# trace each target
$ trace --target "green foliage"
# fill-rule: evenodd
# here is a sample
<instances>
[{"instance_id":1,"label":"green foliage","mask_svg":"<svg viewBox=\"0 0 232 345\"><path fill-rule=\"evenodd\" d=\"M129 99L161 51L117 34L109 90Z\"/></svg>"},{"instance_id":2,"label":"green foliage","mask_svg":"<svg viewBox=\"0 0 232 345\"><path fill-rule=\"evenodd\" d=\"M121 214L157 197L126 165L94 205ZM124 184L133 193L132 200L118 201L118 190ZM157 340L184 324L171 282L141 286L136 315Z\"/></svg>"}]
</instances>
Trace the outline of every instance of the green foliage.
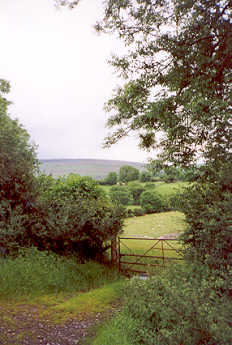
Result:
<instances>
[{"instance_id":1,"label":"green foliage","mask_svg":"<svg viewBox=\"0 0 232 345\"><path fill-rule=\"evenodd\" d=\"M145 189L144 188L142 184L134 182L128 184L128 188L131 193L133 197L133 204L135 205L139 205L140 201L140 196Z\"/></svg>"},{"instance_id":2,"label":"green foliage","mask_svg":"<svg viewBox=\"0 0 232 345\"><path fill-rule=\"evenodd\" d=\"M3 95L11 90L9 85L5 80L0 80L0 244L7 248L11 247L16 241L21 241L27 231L28 223L28 219L30 215L36 195L36 188L34 174L37 167L37 162L35 156L35 147L29 142L29 135L23 127L19 124L17 120L12 120L7 113L9 103Z\"/></svg>"},{"instance_id":3,"label":"green foliage","mask_svg":"<svg viewBox=\"0 0 232 345\"><path fill-rule=\"evenodd\" d=\"M51 177L47 177L51 186L42 191L33 215L35 221L31 226L30 243L39 248L45 250L50 250L63 255L68 255L72 253L82 258L88 258L104 260L104 253L108 247L107 242L122 229L124 214L123 208L112 205L102 189L95 181L88 177L83 177L71 175L66 178L51 181Z\"/></svg>"},{"instance_id":4,"label":"green foliage","mask_svg":"<svg viewBox=\"0 0 232 345\"><path fill-rule=\"evenodd\" d=\"M146 213L154 213L163 211L163 207L162 200L161 196L155 191L149 190L147 190L143 192L140 197L140 204Z\"/></svg>"},{"instance_id":5,"label":"green foliage","mask_svg":"<svg viewBox=\"0 0 232 345\"><path fill-rule=\"evenodd\" d=\"M133 197L129 189L125 186L114 186L110 189L109 193L111 200L116 204L128 205L133 203Z\"/></svg>"},{"instance_id":6,"label":"green foliage","mask_svg":"<svg viewBox=\"0 0 232 345\"><path fill-rule=\"evenodd\" d=\"M144 187L146 190L150 190L156 188L156 184L154 183L146 183L144 186Z\"/></svg>"},{"instance_id":7,"label":"green foliage","mask_svg":"<svg viewBox=\"0 0 232 345\"><path fill-rule=\"evenodd\" d=\"M140 182L150 182L152 179L152 174L148 171L142 171L140 174Z\"/></svg>"},{"instance_id":8,"label":"green foliage","mask_svg":"<svg viewBox=\"0 0 232 345\"><path fill-rule=\"evenodd\" d=\"M232 26L232 9L230 0L221 1L215 0L210 1L200 0L196 2L187 0L179 1L172 0L154 1L114 1L108 0L105 4L105 15L102 21L97 26L97 30L117 34L129 48L124 56L114 56L110 62L126 81L124 85L119 88L108 102L106 108L112 115L108 121L108 127L115 127L115 132L105 139L106 146L113 144L129 133L135 131L139 134L141 147L148 148L158 147L161 152L160 158L164 161L187 164L198 158L199 154L214 160L221 159L225 161L232 148L231 109L232 46L231 42Z\"/></svg>"},{"instance_id":9,"label":"green foliage","mask_svg":"<svg viewBox=\"0 0 232 345\"><path fill-rule=\"evenodd\" d=\"M115 185L117 183L118 177L116 172L110 172L107 176L104 181L106 185Z\"/></svg>"},{"instance_id":10,"label":"green foliage","mask_svg":"<svg viewBox=\"0 0 232 345\"><path fill-rule=\"evenodd\" d=\"M132 166L126 165L125 165L121 167L119 173L119 180L126 183L130 181L133 181L139 179L139 170Z\"/></svg>"},{"instance_id":11,"label":"green foliage","mask_svg":"<svg viewBox=\"0 0 232 345\"><path fill-rule=\"evenodd\" d=\"M221 296L218 292L223 281L211 276L210 272L198 266L191 266L188 264L173 268L168 271L166 270L162 276L152 277L146 281L142 281L138 279L131 280L125 290L125 298L126 302L119 323L119 328L123 326L126 331L127 325L123 315L127 315L130 323L134 321L135 328L134 331L135 338L132 344L157 345L177 345L181 344L186 345L200 345L198 344L210 345L214 344L221 345L226 345L231 342L232 334L230 321L232 317L229 296Z\"/></svg>"},{"instance_id":12,"label":"green foliage","mask_svg":"<svg viewBox=\"0 0 232 345\"><path fill-rule=\"evenodd\" d=\"M137 321L124 313L120 313L118 316L109 322L105 323L97 332L96 337L92 342L92 345L134 345L136 330L138 325Z\"/></svg>"},{"instance_id":13,"label":"green foliage","mask_svg":"<svg viewBox=\"0 0 232 345\"><path fill-rule=\"evenodd\" d=\"M17 258L9 257L1 261L0 270L0 298L17 298L21 296L31 296L62 292L67 293L79 291L88 291L91 289L99 287L108 282L111 282L118 279L118 273L111 268L99 264L95 262L88 262L84 264L80 264L74 257L65 258L50 252L43 251L39 251L35 248L22 249L18 254Z\"/></svg>"},{"instance_id":14,"label":"green foliage","mask_svg":"<svg viewBox=\"0 0 232 345\"><path fill-rule=\"evenodd\" d=\"M132 211L134 212L134 216L144 216L145 214L145 213L144 209L140 208L136 208Z\"/></svg>"},{"instance_id":15,"label":"green foliage","mask_svg":"<svg viewBox=\"0 0 232 345\"><path fill-rule=\"evenodd\" d=\"M129 219L129 217L133 217L144 216L145 214L144 208L143 210L141 207L136 207L132 209L131 208L127 208L126 213L126 215Z\"/></svg>"},{"instance_id":16,"label":"green foliage","mask_svg":"<svg viewBox=\"0 0 232 345\"><path fill-rule=\"evenodd\" d=\"M134 209L128 208L127 207L126 213L126 217L130 218L128 217L134 217Z\"/></svg>"},{"instance_id":17,"label":"green foliage","mask_svg":"<svg viewBox=\"0 0 232 345\"><path fill-rule=\"evenodd\" d=\"M188 227L184 235L185 242L190 246L188 250L191 257L194 256L199 260L206 263L215 270L222 271L227 271L232 265L232 193L231 162L229 162L218 169L208 167L208 170L205 170L205 174L201 176L201 180L193 184L187 188L185 193L181 197L181 208L186 215L186 220Z\"/></svg>"}]
</instances>

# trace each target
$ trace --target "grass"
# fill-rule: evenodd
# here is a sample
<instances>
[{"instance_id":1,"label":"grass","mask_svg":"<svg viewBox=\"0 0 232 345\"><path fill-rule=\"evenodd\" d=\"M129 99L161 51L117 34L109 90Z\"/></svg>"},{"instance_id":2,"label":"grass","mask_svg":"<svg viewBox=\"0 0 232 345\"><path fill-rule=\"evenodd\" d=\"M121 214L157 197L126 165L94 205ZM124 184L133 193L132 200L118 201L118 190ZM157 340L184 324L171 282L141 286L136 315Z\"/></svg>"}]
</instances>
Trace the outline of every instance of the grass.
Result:
<instances>
[{"instance_id":1,"label":"grass","mask_svg":"<svg viewBox=\"0 0 232 345\"><path fill-rule=\"evenodd\" d=\"M190 184L187 182L178 182L172 183L159 182L155 183L155 190L162 196L166 196L166 197L177 193L181 191L183 188L188 186Z\"/></svg>"},{"instance_id":2,"label":"grass","mask_svg":"<svg viewBox=\"0 0 232 345\"><path fill-rule=\"evenodd\" d=\"M165 235L171 234L175 234L183 232L186 226L184 220L184 216L182 213L175 211L162 213L152 214L139 217L127 218L124 231L121 237L142 237L144 240L128 239L120 239L121 244L120 247L121 254L132 254L141 255L145 254L151 256L157 256L157 258L141 258L125 256L121 261L128 262L134 262L150 264L161 264L170 262L171 258L179 258L181 253L177 252L181 249L181 243L177 240L168 241L146 240L146 238L153 238L157 239ZM136 270L145 270L148 272L152 272L154 268L145 267L138 264L136 265L122 265L122 268L129 267ZM171 250L171 247L176 249L178 251ZM164 250L164 255L162 249L162 245Z\"/></svg>"},{"instance_id":3,"label":"grass","mask_svg":"<svg viewBox=\"0 0 232 345\"><path fill-rule=\"evenodd\" d=\"M15 259L9 257L1 262L0 271L0 299L3 312L0 318L11 327L13 319L9 316L18 314L36 309L37 320L46 320L61 324L68 320L75 318L79 320L100 314L107 315L107 322L103 328L98 329L95 338L84 344L101 345L133 345L133 333L136 328L136 321L129 318L123 314L110 321L111 316L110 312L119 299L124 295L125 278L121 278L116 270L92 261L81 265L73 258L63 258L51 253L40 252L34 248L25 250ZM140 236L159 237L166 234L183 231L185 227L183 214L179 212L169 212L165 213L152 214L141 217L128 218L125 222L124 232L122 236ZM131 250L137 253L143 253L151 243L147 241L140 241L132 240L129 246ZM125 328L121 327L123 318L125 318L126 332Z\"/></svg>"},{"instance_id":4,"label":"grass","mask_svg":"<svg viewBox=\"0 0 232 345\"><path fill-rule=\"evenodd\" d=\"M9 257L1 262L0 271L0 299L3 300L14 298L15 300L27 297L29 299L38 296L69 294L80 292L86 292L103 286L118 280L119 278L117 271L105 266L92 262L80 264L73 258L63 258L51 253L41 252L33 248L24 251L15 259ZM165 213L152 214L139 217L128 218L125 223L124 233L122 237L132 236L149 237L157 238L166 234L182 232L185 228L184 217L182 213L178 212L169 212ZM124 253L135 252L138 254L142 254L152 246L153 242L145 240L141 241L135 240L122 240L122 249ZM148 255L160 255L161 249L153 249Z\"/></svg>"},{"instance_id":5,"label":"grass","mask_svg":"<svg viewBox=\"0 0 232 345\"><path fill-rule=\"evenodd\" d=\"M141 217L134 217L126 219L123 235L124 237L129 235L145 237L145 236L152 237L156 238L163 235L172 233L181 232L185 229L184 215L180 212L176 211L172 211L170 212L166 212L146 215Z\"/></svg>"},{"instance_id":6,"label":"grass","mask_svg":"<svg viewBox=\"0 0 232 345\"><path fill-rule=\"evenodd\" d=\"M58 304L51 309L57 312L64 312L70 314L71 316L79 314L83 315L84 314L93 314L103 312L108 309L109 309L113 301L118 298L121 294L121 290L123 283L122 281L118 281L90 291L76 295L63 302Z\"/></svg>"},{"instance_id":7,"label":"grass","mask_svg":"<svg viewBox=\"0 0 232 345\"><path fill-rule=\"evenodd\" d=\"M134 334L136 330L137 324L135 320L121 312L120 315L115 318L109 322L105 323L102 327L98 329L95 339L90 343L93 345L110 345L108 344L117 345L133 345ZM126 327L122 327L123 324Z\"/></svg>"},{"instance_id":8,"label":"grass","mask_svg":"<svg viewBox=\"0 0 232 345\"><path fill-rule=\"evenodd\" d=\"M19 257L15 258L8 258L2 261L0 268L0 305L1 309L0 322L4 322L5 326L10 328L14 327L17 331L24 328L23 318L19 318L20 320L19 324L13 324L14 316L19 315L31 315L31 319L35 319L35 326L41 321L45 320L49 323L59 324L63 324L67 321L74 319L80 320L84 319L93 318L97 315L111 313L112 307L116 301L120 299L122 294L122 289L125 279L120 277L116 269L94 262L88 262L84 264L80 264L73 258L61 258L52 253L40 252L34 248L22 251Z\"/></svg>"},{"instance_id":9,"label":"grass","mask_svg":"<svg viewBox=\"0 0 232 345\"><path fill-rule=\"evenodd\" d=\"M41 295L65 293L67 294L79 291L88 291L101 286L108 282L114 281L118 279L118 275L116 271L106 266L93 262L89 262L84 264L80 264L73 258L63 258L51 253L41 252L34 248L24 250L16 259L10 258L1 261L0 272L0 299L19 299L23 296L31 297Z\"/></svg>"}]
</instances>

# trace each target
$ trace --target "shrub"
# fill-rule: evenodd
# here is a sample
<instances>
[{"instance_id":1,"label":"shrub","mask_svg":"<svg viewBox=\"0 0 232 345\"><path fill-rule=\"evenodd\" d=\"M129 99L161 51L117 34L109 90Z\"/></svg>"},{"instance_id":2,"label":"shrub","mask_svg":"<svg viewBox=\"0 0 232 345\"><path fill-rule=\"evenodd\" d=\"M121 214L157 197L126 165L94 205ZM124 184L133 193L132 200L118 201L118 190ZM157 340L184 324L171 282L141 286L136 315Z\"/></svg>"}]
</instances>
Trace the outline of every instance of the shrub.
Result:
<instances>
[{"instance_id":1,"label":"shrub","mask_svg":"<svg viewBox=\"0 0 232 345\"><path fill-rule=\"evenodd\" d=\"M140 204L146 213L152 213L161 212L163 209L162 199L160 195L154 191L148 190L147 190L143 192L140 197Z\"/></svg>"},{"instance_id":2,"label":"shrub","mask_svg":"<svg viewBox=\"0 0 232 345\"><path fill-rule=\"evenodd\" d=\"M114 186L110 189L109 193L110 197L113 202L117 204L128 205L133 203L133 197L129 189L125 186Z\"/></svg>"},{"instance_id":3,"label":"shrub","mask_svg":"<svg viewBox=\"0 0 232 345\"><path fill-rule=\"evenodd\" d=\"M208 167L202 175L200 181L190 185L182 195L181 200L181 208L185 215L188 226L183 237L187 246L187 252L190 258L194 257L198 260L210 266L214 271L223 272L228 270L232 265L232 215L232 188L231 161L217 169Z\"/></svg>"},{"instance_id":4,"label":"shrub","mask_svg":"<svg viewBox=\"0 0 232 345\"><path fill-rule=\"evenodd\" d=\"M14 236L1 234L1 242L4 247L8 245L10 236L11 244L11 248L28 247L34 246L41 250L49 250L61 255L66 255L74 254L83 260L88 259L105 260L105 253L108 246L108 241L114 236L121 231L125 214L124 210L118 206L114 206L106 196L104 191L99 187L95 181L90 178L70 175L66 178L54 179L50 176L42 176L38 177L38 184L41 189L36 202L31 209L31 214L24 221L24 229L15 216L15 226ZM21 217L25 217L22 213Z\"/></svg>"},{"instance_id":5,"label":"shrub","mask_svg":"<svg viewBox=\"0 0 232 345\"><path fill-rule=\"evenodd\" d=\"M121 167L119 173L119 180L122 182L127 182L137 180L139 179L139 170L133 166L125 165Z\"/></svg>"},{"instance_id":6,"label":"shrub","mask_svg":"<svg viewBox=\"0 0 232 345\"><path fill-rule=\"evenodd\" d=\"M130 209L127 209L126 212L126 216L129 217L134 217L135 215L134 210Z\"/></svg>"},{"instance_id":7,"label":"shrub","mask_svg":"<svg viewBox=\"0 0 232 345\"><path fill-rule=\"evenodd\" d=\"M156 188L156 187L155 183L146 183L144 186L145 189L152 189Z\"/></svg>"},{"instance_id":8,"label":"shrub","mask_svg":"<svg viewBox=\"0 0 232 345\"><path fill-rule=\"evenodd\" d=\"M140 174L140 182L150 182L152 178L152 174L150 172L146 171L142 171Z\"/></svg>"},{"instance_id":9,"label":"shrub","mask_svg":"<svg viewBox=\"0 0 232 345\"><path fill-rule=\"evenodd\" d=\"M140 201L140 196L145 189L144 188L140 183L133 182L128 184L128 189L131 193L133 198L133 204L135 205L139 205Z\"/></svg>"},{"instance_id":10,"label":"shrub","mask_svg":"<svg viewBox=\"0 0 232 345\"><path fill-rule=\"evenodd\" d=\"M110 201L102 190L92 178L82 177L69 177L66 179L60 179L55 181L52 187L43 193L40 203L36 211L36 219L31 236L34 245L41 249L51 250L57 253L64 255L75 254L82 258L88 258L100 260L104 260L104 253L108 247L107 242L114 236L121 231L125 214L124 210L120 207L112 205Z\"/></svg>"},{"instance_id":11,"label":"shrub","mask_svg":"<svg viewBox=\"0 0 232 345\"><path fill-rule=\"evenodd\" d=\"M220 345L227 345L231 343L232 335L231 322L230 322L232 314L228 297L218 295L218 288L222 282L219 279L211 278L210 273L202 267L191 266L186 266L183 265L164 272L163 276L153 277L145 281L137 280L131 280L125 290L126 303L123 312L130 319L136 321L135 338L133 344L155 345L211 345L215 344Z\"/></svg>"},{"instance_id":12,"label":"shrub","mask_svg":"<svg viewBox=\"0 0 232 345\"><path fill-rule=\"evenodd\" d=\"M104 181L105 183L105 185L115 185L117 183L118 177L116 172L110 172L107 176Z\"/></svg>"},{"instance_id":13,"label":"shrub","mask_svg":"<svg viewBox=\"0 0 232 345\"><path fill-rule=\"evenodd\" d=\"M144 216L145 215L145 211L141 208L135 208L134 211L134 216Z\"/></svg>"}]
</instances>

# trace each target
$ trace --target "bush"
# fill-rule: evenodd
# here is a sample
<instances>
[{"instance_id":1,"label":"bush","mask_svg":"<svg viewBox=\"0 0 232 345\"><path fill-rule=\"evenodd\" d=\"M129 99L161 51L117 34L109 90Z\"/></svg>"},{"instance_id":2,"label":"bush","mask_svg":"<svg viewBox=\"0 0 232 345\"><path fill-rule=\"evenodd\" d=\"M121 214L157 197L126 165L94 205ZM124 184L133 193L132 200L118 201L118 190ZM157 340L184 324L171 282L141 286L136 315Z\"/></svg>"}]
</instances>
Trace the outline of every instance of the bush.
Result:
<instances>
[{"instance_id":1,"label":"bush","mask_svg":"<svg viewBox=\"0 0 232 345\"><path fill-rule=\"evenodd\" d=\"M126 165L125 165L121 167L119 173L119 180L126 183L130 181L138 180L139 178L139 170L132 166Z\"/></svg>"},{"instance_id":2,"label":"bush","mask_svg":"<svg viewBox=\"0 0 232 345\"><path fill-rule=\"evenodd\" d=\"M220 345L227 345L231 343L232 336L231 321L232 314L230 301L227 296L219 296L218 291L221 281L210 276L210 272L199 266L194 266L190 267L189 264L177 267L164 272L163 276L153 277L145 281L132 279L125 290L126 303L122 315L128 315L128 319L136 321L136 329L134 329L135 338L132 344L157 345L211 345L215 344ZM126 323L123 329L127 329Z\"/></svg>"},{"instance_id":3,"label":"bush","mask_svg":"<svg viewBox=\"0 0 232 345\"><path fill-rule=\"evenodd\" d=\"M45 250L52 251L58 254L67 256L72 254L77 256L82 260L89 259L93 259L101 261L105 260L105 254L108 247L108 241L122 230L124 216L125 212L120 206L114 206L106 196L104 191L99 187L95 181L88 177L82 177L71 175L66 178L61 178L56 180L51 177L42 176L38 177L38 183L41 189L36 203L33 207L30 215L27 219L27 225L23 230L20 224L16 235L11 240L16 249L20 247L28 247L32 246L36 247L40 250ZM6 247L9 242L9 237L1 235L1 243Z\"/></svg>"},{"instance_id":4,"label":"bush","mask_svg":"<svg viewBox=\"0 0 232 345\"><path fill-rule=\"evenodd\" d=\"M140 174L140 182L150 182L152 179L152 174L150 172L146 171L142 171Z\"/></svg>"},{"instance_id":5,"label":"bush","mask_svg":"<svg viewBox=\"0 0 232 345\"><path fill-rule=\"evenodd\" d=\"M156 187L155 183L146 183L144 186L145 189L152 189L156 188Z\"/></svg>"},{"instance_id":6,"label":"bush","mask_svg":"<svg viewBox=\"0 0 232 345\"><path fill-rule=\"evenodd\" d=\"M147 190L143 192L140 197L140 204L146 213L155 213L163 211L163 208L162 199L160 195L154 191L148 190Z\"/></svg>"},{"instance_id":7,"label":"bush","mask_svg":"<svg viewBox=\"0 0 232 345\"><path fill-rule=\"evenodd\" d=\"M217 169L208 167L203 174L200 181L188 187L181 197L181 210L184 212L188 226L183 237L187 246L187 253L191 259L194 257L198 260L210 266L214 271L223 272L228 270L232 265L232 215L232 188L231 161Z\"/></svg>"},{"instance_id":8,"label":"bush","mask_svg":"<svg viewBox=\"0 0 232 345\"><path fill-rule=\"evenodd\" d=\"M127 209L126 212L126 216L129 217L134 217L135 216L134 212L135 211L131 209Z\"/></svg>"},{"instance_id":9,"label":"bush","mask_svg":"<svg viewBox=\"0 0 232 345\"><path fill-rule=\"evenodd\" d=\"M144 216L145 215L145 211L141 208L135 208L134 211L134 216Z\"/></svg>"},{"instance_id":10,"label":"bush","mask_svg":"<svg viewBox=\"0 0 232 345\"><path fill-rule=\"evenodd\" d=\"M139 205L140 201L140 196L145 189L144 188L140 183L133 182L128 184L128 189L131 193L133 198L133 204L135 205Z\"/></svg>"},{"instance_id":11,"label":"bush","mask_svg":"<svg viewBox=\"0 0 232 345\"><path fill-rule=\"evenodd\" d=\"M104 182L105 185L115 185L117 183L118 177L116 172L110 172L105 179Z\"/></svg>"},{"instance_id":12,"label":"bush","mask_svg":"<svg viewBox=\"0 0 232 345\"><path fill-rule=\"evenodd\" d=\"M129 189L125 186L114 186L110 189L109 193L110 197L113 202L117 204L128 205L133 203L133 197Z\"/></svg>"}]
</instances>

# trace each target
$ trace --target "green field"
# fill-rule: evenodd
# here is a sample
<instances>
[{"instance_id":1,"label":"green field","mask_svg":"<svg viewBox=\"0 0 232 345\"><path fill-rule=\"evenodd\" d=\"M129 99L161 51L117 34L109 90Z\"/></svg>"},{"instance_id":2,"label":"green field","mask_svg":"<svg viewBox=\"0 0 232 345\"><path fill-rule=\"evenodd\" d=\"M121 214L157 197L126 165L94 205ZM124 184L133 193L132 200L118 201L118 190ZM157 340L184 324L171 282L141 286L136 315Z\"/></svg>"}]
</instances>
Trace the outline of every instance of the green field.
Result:
<instances>
[{"instance_id":1,"label":"green field","mask_svg":"<svg viewBox=\"0 0 232 345\"><path fill-rule=\"evenodd\" d=\"M156 238L167 234L183 232L185 227L184 216L181 212L173 211L171 212L166 212L146 215L141 217L136 217L128 218L125 222L125 226L123 236L133 236L152 237Z\"/></svg>"},{"instance_id":2,"label":"green field","mask_svg":"<svg viewBox=\"0 0 232 345\"><path fill-rule=\"evenodd\" d=\"M148 251L147 255L152 256L162 256L162 258L138 258L126 256L122 259L125 261L152 264L170 263L171 258L179 258L181 254L172 249L176 248L177 251L181 249L181 243L177 238L185 229L186 225L184 220L184 216L181 212L171 211L173 212L168 212L146 215L142 217L136 217L128 218L125 223L125 228L120 240L120 252L123 254L134 254L142 255ZM122 268L131 268L137 270L143 270L151 272L151 269L140 265L122 265ZM140 237L140 240L134 239L124 239L127 237ZM153 238L157 240L151 240L147 238ZM166 241L169 237L171 240ZM162 259L164 255L166 259Z\"/></svg>"},{"instance_id":3,"label":"green field","mask_svg":"<svg viewBox=\"0 0 232 345\"><path fill-rule=\"evenodd\" d=\"M149 182L150 187L151 186L153 185L154 187L154 191L158 192L160 195L165 196L169 196L181 191L183 188L188 186L189 184L189 182L183 182L181 181L172 183L160 182ZM113 186L104 185L100 187L104 190L107 194L112 187ZM142 186L146 186L146 183L141 183ZM139 181L135 181L135 182L140 183Z\"/></svg>"},{"instance_id":4,"label":"green field","mask_svg":"<svg viewBox=\"0 0 232 345\"><path fill-rule=\"evenodd\" d=\"M185 187L187 187L189 184L189 182L178 182L172 183L158 182L154 184L156 185L155 190L160 194L163 196L169 196L176 193Z\"/></svg>"}]
</instances>

